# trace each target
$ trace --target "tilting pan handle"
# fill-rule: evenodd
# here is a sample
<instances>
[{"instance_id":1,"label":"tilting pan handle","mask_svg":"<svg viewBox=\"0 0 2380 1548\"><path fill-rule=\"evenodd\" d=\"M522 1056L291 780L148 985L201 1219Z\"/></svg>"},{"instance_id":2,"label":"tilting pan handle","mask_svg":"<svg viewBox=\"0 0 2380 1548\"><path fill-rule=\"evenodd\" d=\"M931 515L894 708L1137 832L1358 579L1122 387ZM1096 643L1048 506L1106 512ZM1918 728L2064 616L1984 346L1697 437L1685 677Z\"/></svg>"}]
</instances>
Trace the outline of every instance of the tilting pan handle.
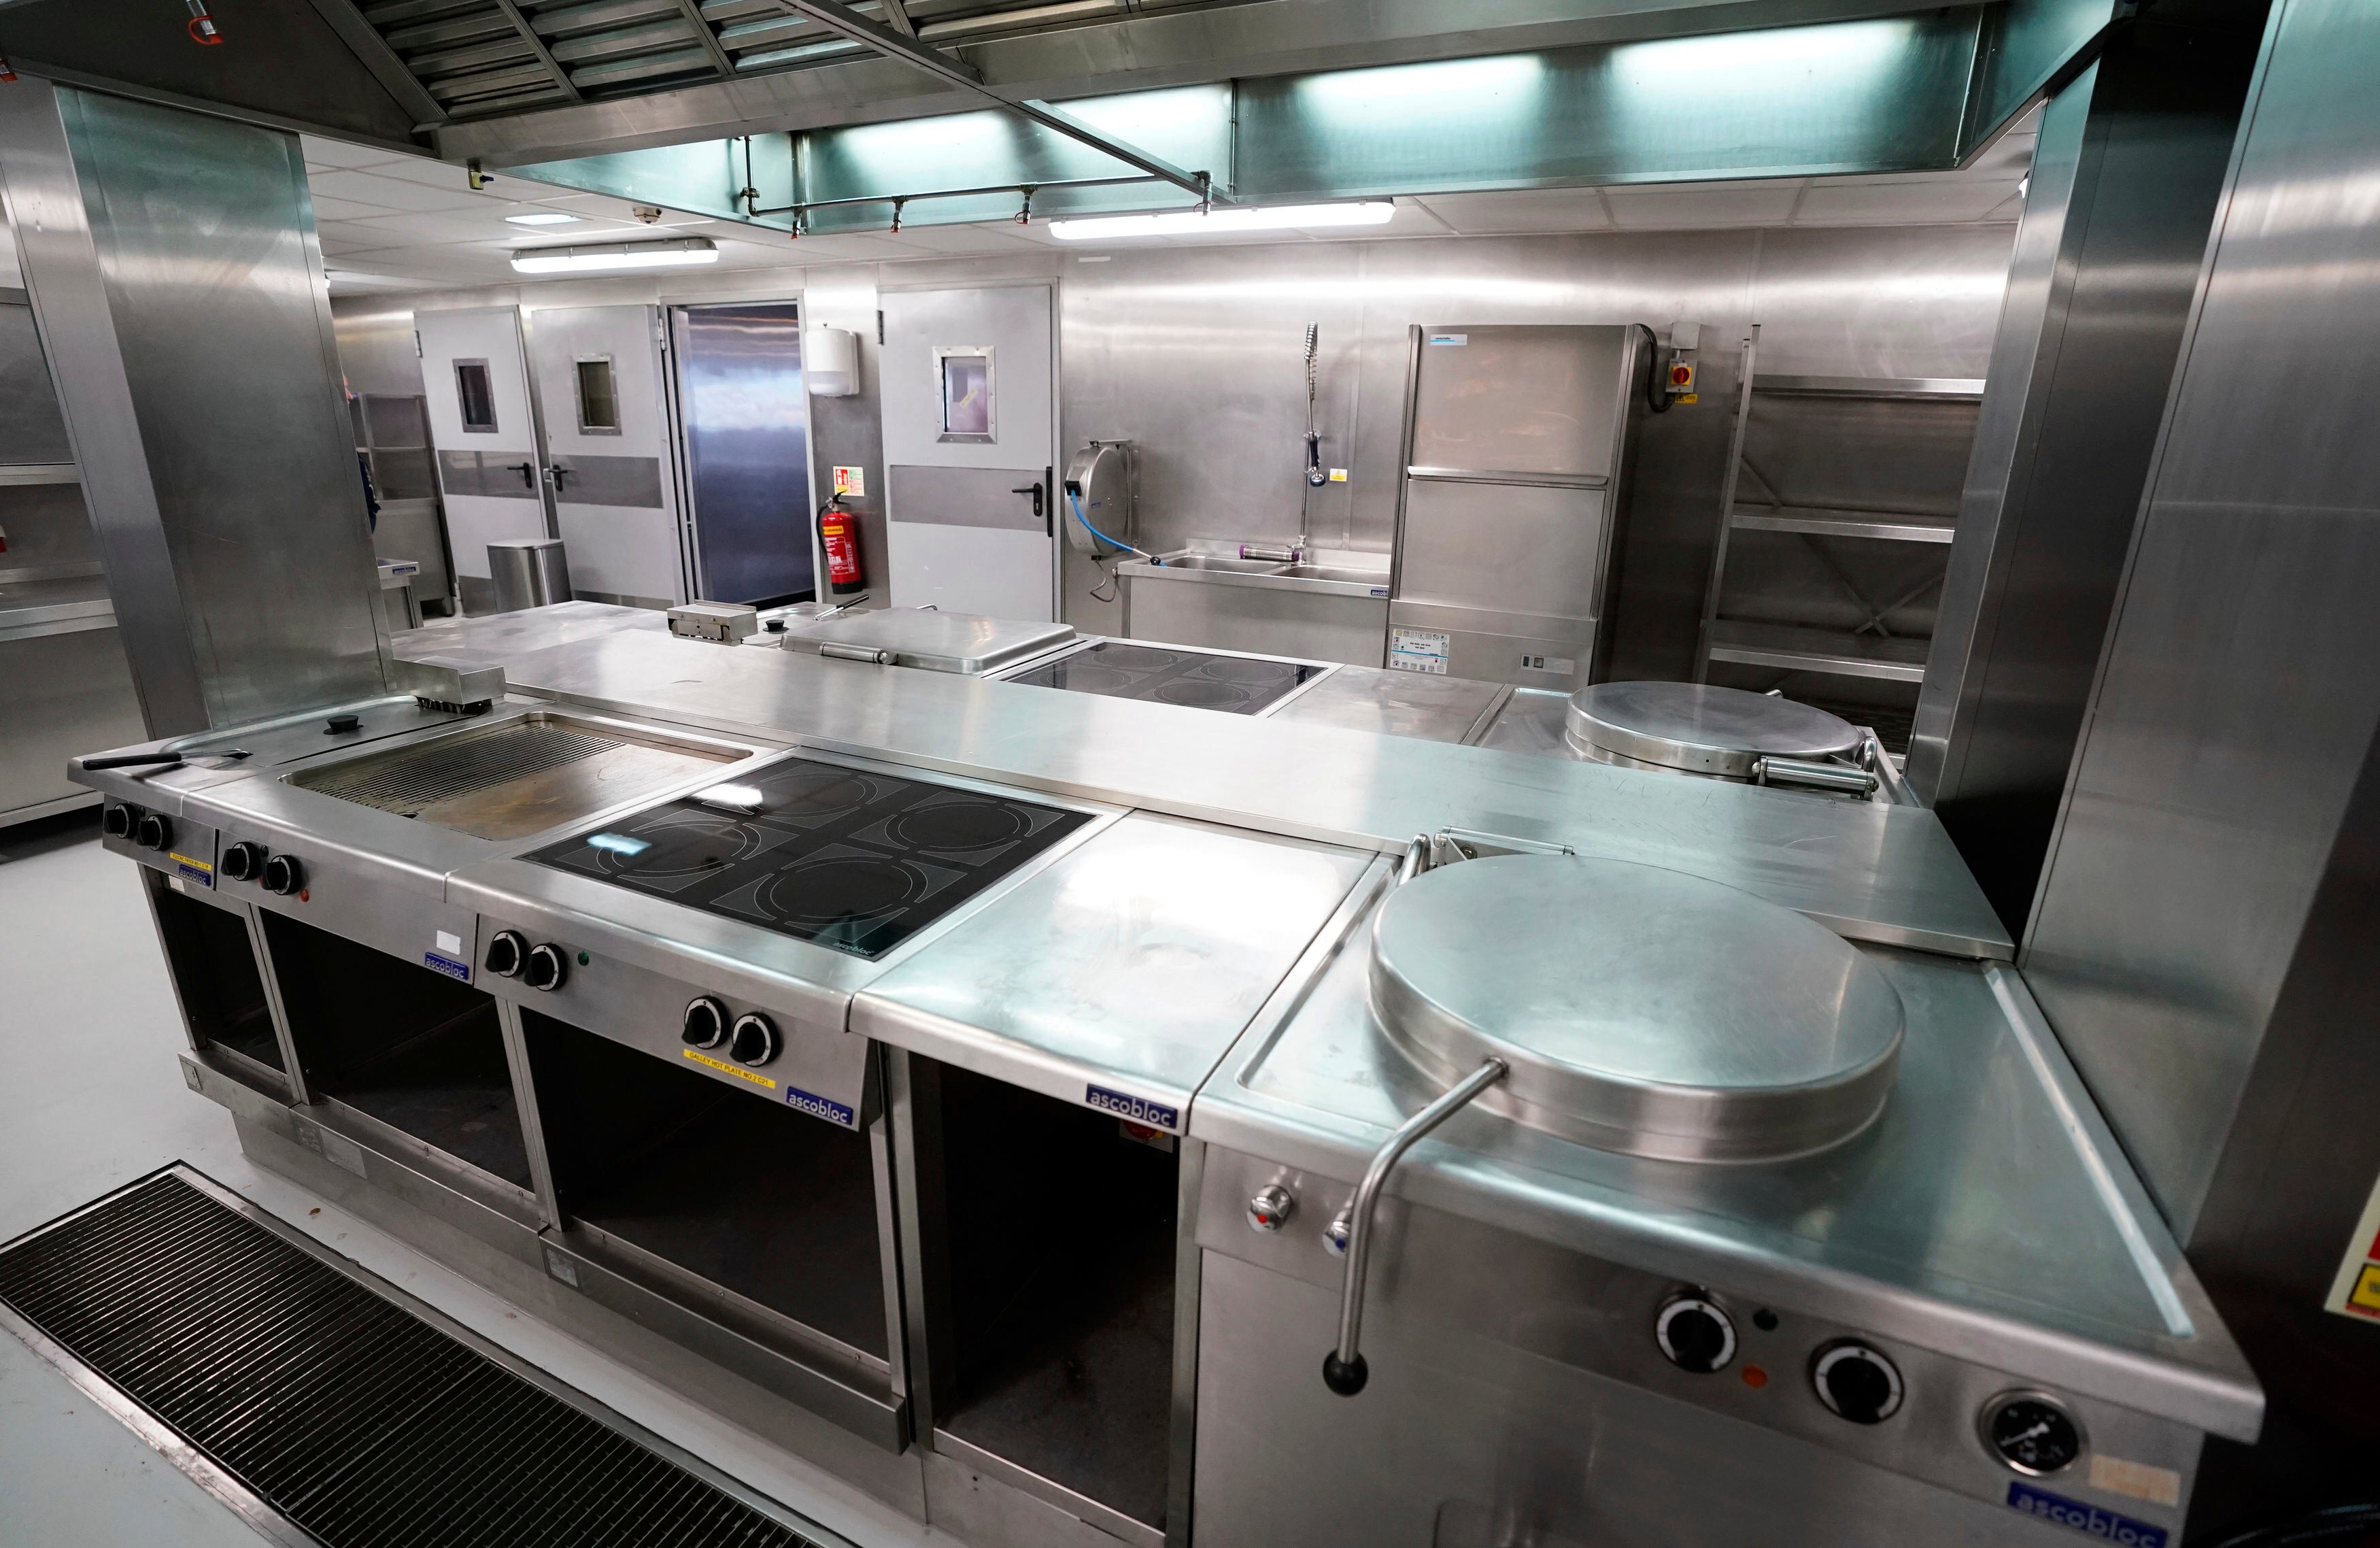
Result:
<instances>
[{"instance_id":1,"label":"tilting pan handle","mask_svg":"<svg viewBox=\"0 0 2380 1548\"><path fill-rule=\"evenodd\" d=\"M1392 1168L1413 1145L1507 1074L1508 1065L1491 1056L1465 1079L1401 1126L1374 1157L1354 1194L1347 1213L1348 1235L1338 1347L1323 1361L1324 1381L1339 1396L1351 1396L1362 1391L1368 1378L1367 1365L1358 1349L1363 1301L1376 1205Z\"/></svg>"}]
</instances>

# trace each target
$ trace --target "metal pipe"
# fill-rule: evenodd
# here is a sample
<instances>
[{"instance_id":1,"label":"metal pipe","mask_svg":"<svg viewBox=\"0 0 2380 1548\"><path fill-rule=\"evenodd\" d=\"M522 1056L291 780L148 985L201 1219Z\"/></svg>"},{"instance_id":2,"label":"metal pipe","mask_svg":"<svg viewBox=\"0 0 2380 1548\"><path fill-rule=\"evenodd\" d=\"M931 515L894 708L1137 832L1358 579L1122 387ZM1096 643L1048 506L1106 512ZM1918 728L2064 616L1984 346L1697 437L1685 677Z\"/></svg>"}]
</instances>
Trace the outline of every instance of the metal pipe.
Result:
<instances>
[{"instance_id":1,"label":"metal pipe","mask_svg":"<svg viewBox=\"0 0 2380 1548\"><path fill-rule=\"evenodd\" d=\"M1397 884L1401 885L1428 869L1433 847L1431 835L1418 834L1408 845L1399 870Z\"/></svg>"},{"instance_id":2,"label":"metal pipe","mask_svg":"<svg viewBox=\"0 0 2380 1548\"><path fill-rule=\"evenodd\" d=\"M747 216L754 217L787 213L802 214L813 210L880 202L896 202L1012 192L1026 196L1049 189L1119 186L1164 180L1148 176L1057 179L903 194L864 195L806 201L777 207L759 207L747 201Z\"/></svg>"},{"instance_id":3,"label":"metal pipe","mask_svg":"<svg viewBox=\"0 0 2380 1548\"><path fill-rule=\"evenodd\" d=\"M1751 772L1754 783L1761 785L1791 785L1863 794L1872 793L1880 782L1876 773L1848 764L1768 756L1755 760Z\"/></svg>"},{"instance_id":4,"label":"metal pipe","mask_svg":"<svg viewBox=\"0 0 2380 1548\"><path fill-rule=\"evenodd\" d=\"M1502 1060L1490 1057L1478 1069L1401 1126L1375 1156L1357 1188L1348 1212L1348 1237L1338 1346L1323 1361L1323 1376L1329 1389L1343 1397L1357 1395L1367 1383L1368 1367L1358 1348L1363 1299L1376 1206L1391 1169L1412 1146L1507 1074L1509 1067Z\"/></svg>"}]
</instances>

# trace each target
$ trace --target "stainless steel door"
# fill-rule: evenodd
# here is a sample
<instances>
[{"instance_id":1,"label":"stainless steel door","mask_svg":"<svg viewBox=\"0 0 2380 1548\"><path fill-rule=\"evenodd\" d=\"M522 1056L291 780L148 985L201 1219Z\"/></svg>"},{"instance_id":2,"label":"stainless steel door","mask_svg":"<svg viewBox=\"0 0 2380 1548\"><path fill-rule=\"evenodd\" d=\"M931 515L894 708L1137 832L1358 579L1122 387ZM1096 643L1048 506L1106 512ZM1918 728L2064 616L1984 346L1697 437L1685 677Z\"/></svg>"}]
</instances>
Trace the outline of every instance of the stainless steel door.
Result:
<instances>
[{"instance_id":1,"label":"stainless steel door","mask_svg":"<svg viewBox=\"0 0 2380 1548\"><path fill-rule=\"evenodd\" d=\"M686 468L694 595L715 602L761 603L809 594L815 588L806 389L796 307L790 303L683 308L673 313L682 433Z\"/></svg>"},{"instance_id":2,"label":"stainless steel door","mask_svg":"<svg viewBox=\"0 0 2380 1548\"><path fill-rule=\"evenodd\" d=\"M1056 455L1050 289L1038 284L982 289L884 292L881 405L887 485L890 603L1033 621L1055 617L1055 560L1052 474ZM1041 486L1038 512L1031 489Z\"/></svg>"},{"instance_id":3,"label":"stainless steel door","mask_svg":"<svg viewBox=\"0 0 2380 1548\"><path fill-rule=\"evenodd\" d=\"M415 322L420 343L423 374L458 593L467 612L487 612L493 604L486 546L498 540L551 537L542 493L542 461L526 370L518 311L511 307L417 312Z\"/></svg>"},{"instance_id":4,"label":"stainless steel door","mask_svg":"<svg viewBox=\"0 0 2380 1548\"><path fill-rule=\"evenodd\" d=\"M1643 365L1636 329L1621 325L1580 326L1416 327L1412 333L1405 459L1390 617L1389 666L1548 689L1573 689L1597 679L1608 628L1609 577L1633 405Z\"/></svg>"},{"instance_id":5,"label":"stainless steel door","mask_svg":"<svg viewBox=\"0 0 2380 1548\"><path fill-rule=\"evenodd\" d=\"M556 523L566 550L574 593L599 602L663 607L687 599L669 456L671 438L662 373L658 307L625 305L539 310L528 319L529 361L540 402Z\"/></svg>"}]
</instances>

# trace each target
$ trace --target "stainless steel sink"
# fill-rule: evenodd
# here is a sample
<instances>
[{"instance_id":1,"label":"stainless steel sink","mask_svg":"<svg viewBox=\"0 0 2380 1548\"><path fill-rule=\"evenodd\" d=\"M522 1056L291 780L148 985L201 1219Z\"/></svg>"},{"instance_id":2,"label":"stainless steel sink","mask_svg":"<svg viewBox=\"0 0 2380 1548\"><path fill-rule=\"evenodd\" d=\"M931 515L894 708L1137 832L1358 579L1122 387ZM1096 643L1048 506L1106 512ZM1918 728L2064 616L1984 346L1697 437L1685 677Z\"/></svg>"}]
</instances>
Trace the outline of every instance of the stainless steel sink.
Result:
<instances>
[{"instance_id":1,"label":"stainless steel sink","mask_svg":"<svg viewBox=\"0 0 2380 1548\"><path fill-rule=\"evenodd\" d=\"M1315 565L1300 564L1291 566L1275 572L1285 579L1330 581L1367 586L1387 586L1389 579L1388 571Z\"/></svg>"},{"instance_id":2,"label":"stainless steel sink","mask_svg":"<svg viewBox=\"0 0 2380 1548\"><path fill-rule=\"evenodd\" d=\"M1163 568L1250 575L1276 575L1287 572L1291 567L1280 561L1245 559L1236 557L1197 554L1165 555L1156 562Z\"/></svg>"}]
</instances>

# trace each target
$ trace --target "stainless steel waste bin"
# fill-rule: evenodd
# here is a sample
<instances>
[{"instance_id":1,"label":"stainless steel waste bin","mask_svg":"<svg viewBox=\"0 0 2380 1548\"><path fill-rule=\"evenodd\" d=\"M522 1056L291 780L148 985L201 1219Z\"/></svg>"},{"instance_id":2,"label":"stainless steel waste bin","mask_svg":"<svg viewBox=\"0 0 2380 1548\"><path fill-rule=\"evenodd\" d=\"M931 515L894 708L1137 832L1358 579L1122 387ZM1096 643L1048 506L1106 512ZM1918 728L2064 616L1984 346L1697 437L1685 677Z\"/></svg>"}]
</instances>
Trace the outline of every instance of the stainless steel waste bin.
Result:
<instances>
[{"instance_id":1,"label":"stainless steel waste bin","mask_svg":"<svg viewBox=\"0 0 2380 1548\"><path fill-rule=\"evenodd\" d=\"M548 538L507 540L487 544L496 612L516 611L571 600L572 595L563 540Z\"/></svg>"}]
</instances>

